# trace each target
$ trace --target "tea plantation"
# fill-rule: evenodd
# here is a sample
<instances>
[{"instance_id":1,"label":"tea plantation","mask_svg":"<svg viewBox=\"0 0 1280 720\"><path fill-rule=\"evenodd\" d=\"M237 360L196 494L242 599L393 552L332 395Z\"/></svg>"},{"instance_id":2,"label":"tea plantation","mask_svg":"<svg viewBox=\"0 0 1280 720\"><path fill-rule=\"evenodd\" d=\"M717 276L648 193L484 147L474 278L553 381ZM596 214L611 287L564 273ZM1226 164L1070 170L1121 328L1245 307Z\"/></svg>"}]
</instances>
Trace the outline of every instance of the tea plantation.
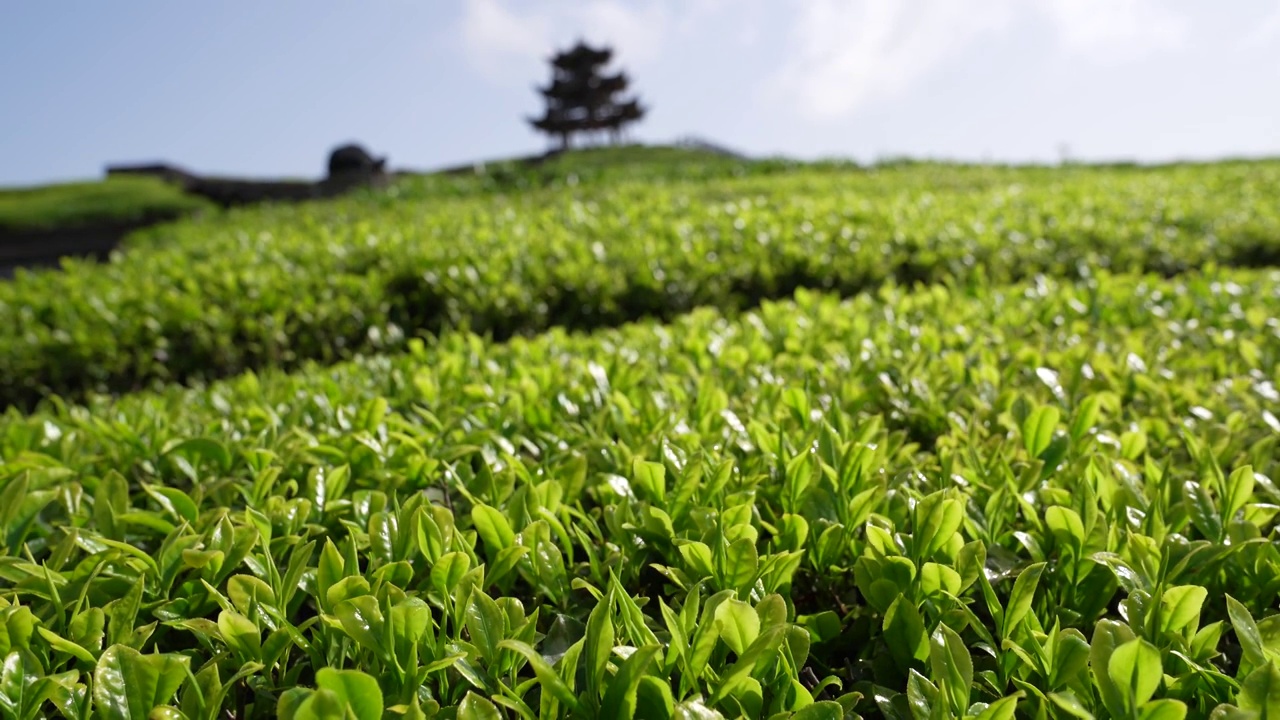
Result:
<instances>
[{"instance_id":1,"label":"tea plantation","mask_svg":"<svg viewBox=\"0 0 1280 720\"><path fill-rule=\"evenodd\" d=\"M0 189L0 235L30 231L75 229L93 225L130 223L150 218L171 218L196 211L209 209L209 203L199 198L185 195L178 189L153 178L124 176L111 178L104 182L71 183L28 189Z\"/></svg>"},{"instance_id":2,"label":"tea plantation","mask_svg":"<svg viewBox=\"0 0 1280 720\"><path fill-rule=\"evenodd\" d=\"M208 215L141 235L113 263L22 275L0 288L0 514L0 716L7 718L462 718L797 718L1123 718L1137 720L1280 717L1280 380L1280 164L1265 162L1138 168L851 167L732 163L697 168L666 159L656 167L419 180L335 202Z\"/></svg>"}]
</instances>

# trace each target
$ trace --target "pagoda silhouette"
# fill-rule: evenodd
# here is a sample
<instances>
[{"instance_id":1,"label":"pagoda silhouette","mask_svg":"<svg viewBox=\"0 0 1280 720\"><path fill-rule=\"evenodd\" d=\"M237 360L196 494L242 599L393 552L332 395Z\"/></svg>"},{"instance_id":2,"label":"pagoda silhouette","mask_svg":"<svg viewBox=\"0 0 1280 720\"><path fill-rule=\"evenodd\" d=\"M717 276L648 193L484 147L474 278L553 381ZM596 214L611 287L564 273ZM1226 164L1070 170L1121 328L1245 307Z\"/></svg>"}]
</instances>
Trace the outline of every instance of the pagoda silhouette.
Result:
<instances>
[{"instance_id":1,"label":"pagoda silhouette","mask_svg":"<svg viewBox=\"0 0 1280 720\"><path fill-rule=\"evenodd\" d=\"M636 98L622 98L631 83L625 73L605 74L604 70L613 58L613 49L606 47L594 48L580 41L569 50L559 52L550 59L552 79L549 85L537 88L547 103L542 117L528 119L534 128L556 139L561 150L571 148L574 134L607 132L610 139L615 144L621 141L625 127L642 119L647 110Z\"/></svg>"}]
</instances>

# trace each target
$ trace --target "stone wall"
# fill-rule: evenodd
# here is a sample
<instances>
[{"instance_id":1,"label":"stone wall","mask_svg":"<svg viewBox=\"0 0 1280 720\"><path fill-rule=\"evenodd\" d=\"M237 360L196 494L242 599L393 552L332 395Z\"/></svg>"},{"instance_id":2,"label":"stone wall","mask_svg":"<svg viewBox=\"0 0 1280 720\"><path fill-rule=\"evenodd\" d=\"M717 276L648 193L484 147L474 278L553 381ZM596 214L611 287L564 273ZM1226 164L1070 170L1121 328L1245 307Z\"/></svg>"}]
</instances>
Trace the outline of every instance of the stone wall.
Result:
<instances>
[{"instance_id":1,"label":"stone wall","mask_svg":"<svg viewBox=\"0 0 1280 720\"><path fill-rule=\"evenodd\" d=\"M164 164L150 164L127 166L111 166L107 168L107 175L149 175L179 185L187 193L205 198L223 207L230 207L267 202L295 202L336 196L358 187L383 185L390 178L385 172L371 173L366 175L350 174L313 181L299 181L255 180L201 176L177 167Z\"/></svg>"}]
</instances>

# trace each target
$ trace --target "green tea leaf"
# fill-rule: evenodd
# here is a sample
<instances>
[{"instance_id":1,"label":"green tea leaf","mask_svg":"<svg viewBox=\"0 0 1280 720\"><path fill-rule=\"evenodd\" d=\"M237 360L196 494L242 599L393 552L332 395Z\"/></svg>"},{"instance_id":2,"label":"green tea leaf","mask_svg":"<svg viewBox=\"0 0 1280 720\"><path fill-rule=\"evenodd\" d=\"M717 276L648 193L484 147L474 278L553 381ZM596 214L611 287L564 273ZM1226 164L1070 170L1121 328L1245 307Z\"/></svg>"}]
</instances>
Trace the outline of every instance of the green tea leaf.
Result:
<instances>
[{"instance_id":1,"label":"green tea leaf","mask_svg":"<svg viewBox=\"0 0 1280 720\"><path fill-rule=\"evenodd\" d=\"M1170 632L1177 632L1186 627L1194 629L1198 627L1201 610L1208 593L1204 587L1184 585L1168 588L1164 593L1162 598L1163 610L1161 618L1162 625L1161 629Z\"/></svg>"},{"instance_id":2,"label":"green tea leaf","mask_svg":"<svg viewBox=\"0 0 1280 720\"><path fill-rule=\"evenodd\" d=\"M1141 720L1183 720L1187 713L1187 706L1181 701L1170 699L1163 699L1148 703L1142 707L1140 715Z\"/></svg>"},{"instance_id":3,"label":"green tea leaf","mask_svg":"<svg viewBox=\"0 0 1280 720\"><path fill-rule=\"evenodd\" d=\"M1227 479L1222 518L1226 521L1232 520L1238 511L1242 509L1249 501L1253 493L1255 482L1255 476L1252 466L1245 465L1234 470Z\"/></svg>"},{"instance_id":4,"label":"green tea leaf","mask_svg":"<svg viewBox=\"0 0 1280 720\"><path fill-rule=\"evenodd\" d=\"M496 558L501 550L511 547L515 541L515 534L506 518L499 510L483 504L477 504L472 510L472 520L485 545L487 554L491 558Z\"/></svg>"},{"instance_id":5,"label":"green tea leaf","mask_svg":"<svg viewBox=\"0 0 1280 720\"><path fill-rule=\"evenodd\" d=\"M1078 513L1071 509L1061 506L1051 506L1045 510L1045 522L1059 542L1075 548L1083 546L1085 539L1084 525Z\"/></svg>"},{"instance_id":6,"label":"green tea leaf","mask_svg":"<svg viewBox=\"0 0 1280 720\"><path fill-rule=\"evenodd\" d=\"M448 598L466 573L470 570L470 560L465 554L458 552L450 552L442 555L431 569L430 576L431 588L442 598Z\"/></svg>"},{"instance_id":7,"label":"green tea leaf","mask_svg":"<svg viewBox=\"0 0 1280 720\"><path fill-rule=\"evenodd\" d=\"M1101 397L1095 394L1085 397L1079 404L1070 426L1069 437L1073 443L1079 443L1096 424L1101 408Z\"/></svg>"},{"instance_id":8,"label":"green tea leaf","mask_svg":"<svg viewBox=\"0 0 1280 720\"><path fill-rule=\"evenodd\" d=\"M106 649L98 660L94 673L93 700L98 715L108 720L145 720L157 706L166 705L187 678L189 659L179 655L144 655L136 650L122 645L113 645Z\"/></svg>"},{"instance_id":9,"label":"green tea leaf","mask_svg":"<svg viewBox=\"0 0 1280 720\"><path fill-rule=\"evenodd\" d=\"M1031 607L1039 581L1047 564L1041 562L1027 566L1017 577L1005 609L1004 623L1000 633L1002 637L1009 637L1031 610Z\"/></svg>"},{"instance_id":10,"label":"green tea leaf","mask_svg":"<svg viewBox=\"0 0 1280 720\"><path fill-rule=\"evenodd\" d=\"M1111 620L1101 620L1096 625L1090 645L1090 658L1089 662L1093 679L1106 709L1114 717L1124 716L1131 692L1127 681L1119 682L1113 679L1110 670L1115 651L1121 646L1134 641L1134 634L1127 625Z\"/></svg>"},{"instance_id":11,"label":"green tea leaf","mask_svg":"<svg viewBox=\"0 0 1280 720\"><path fill-rule=\"evenodd\" d=\"M1160 651L1155 647L1141 638L1135 638L1115 648L1108 662L1107 673L1115 686L1125 692L1130 707L1140 707L1149 700L1161 683L1162 675Z\"/></svg>"},{"instance_id":12,"label":"green tea leaf","mask_svg":"<svg viewBox=\"0 0 1280 720\"><path fill-rule=\"evenodd\" d=\"M582 657L585 664L586 687L588 700L593 703L598 701L606 686L607 663L614 644L614 630L610 615L610 600L605 600L597 603L588 618L585 636L585 643Z\"/></svg>"},{"instance_id":13,"label":"green tea leaf","mask_svg":"<svg viewBox=\"0 0 1280 720\"><path fill-rule=\"evenodd\" d=\"M471 602L466 611L466 626L472 641L482 652L484 658L492 661L496 656L500 640L504 640L505 626L502 612L494 600L478 589L471 595Z\"/></svg>"},{"instance_id":14,"label":"green tea leaf","mask_svg":"<svg viewBox=\"0 0 1280 720\"><path fill-rule=\"evenodd\" d=\"M1017 703L1023 694L1020 692L1012 696L1006 696L990 704L984 709L976 715L976 720L1012 720L1016 715Z\"/></svg>"},{"instance_id":15,"label":"green tea leaf","mask_svg":"<svg viewBox=\"0 0 1280 720\"><path fill-rule=\"evenodd\" d=\"M386 630L386 621L378 600L369 594L341 601L336 604L334 610L344 632L362 646L376 653L383 658L389 657L389 648L385 646Z\"/></svg>"},{"instance_id":16,"label":"green tea leaf","mask_svg":"<svg viewBox=\"0 0 1280 720\"><path fill-rule=\"evenodd\" d=\"M179 454L212 463L216 469L224 472L230 469L232 459L231 454L219 441L209 438L191 438L171 443L164 448L163 454Z\"/></svg>"},{"instance_id":17,"label":"green tea leaf","mask_svg":"<svg viewBox=\"0 0 1280 720\"><path fill-rule=\"evenodd\" d=\"M928 639L922 619L918 610L906 597L901 595L892 604L884 617L883 628L889 649L899 667L904 670L910 666L912 660L924 660L928 655Z\"/></svg>"},{"instance_id":18,"label":"green tea leaf","mask_svg":"<svg viewBox=\"0 0 1280 720\"><path fill-rule=\"evenodd\" d=\"M634 716L638 686L650 666L661 650L661 645L650 645L637 649L620 667L617 673L609 684L601 708L600 717L630 720Z\"/></svg>"},{"instance_id":19,"label":"green tea leaf","mask_svg":"<svg viewBox=\"0 0 1280 720\"><path fill-rule=\"evenodd\" d=\"M355 720L380 720L383 715L383 695L377 681L371 676L356 670L340 670L332 668L322 668L316 674L316 683L319 690L332 692Z\"/></svg>"},{"instance_id":20,"label":"green tea leaf","mask_svg":"<svg viewBox=\"0 0 1280 720\"><path fill-rule=\"evenodd\" d=\"M728 599L716 608L714 617L718 628L720 638L740 657L759 635L761 627L760 619L754 609L747 603L734 599Z\"/></svg>"},{"instance_id":21,"label":"green tea leaf","mask_svg":"<svg viewBox=\"0 0 1280 720\"><path fill-rule=\"evenodd\" d=\"M1057 408L1050 406L1042 406L1031 412L1022 427L1024 446L1031 457L1039 457L1050 446L1061 414Z\"/></svg>"},{"instance_id":22,"label":"green tea leaf","mask_svg":"<svg viewBox=\"0 0 1280 720\"><path fill-rule=\"evenodd\" d=\"M253 621L236 612L224 610L219 615L217 625L223 640L237 655L244 662L262 659L262 646L261 631Z\"/></svg>"},{"instance_id":23,"label":"green tea leaf","mask_svg":"<svg viewBox=\"0 0 1280 720\"><path fill-rule=\"evenodd\" d=\"M929 649L931 670L934 678L945 690L953 713L961 717L968 711L970 692L973 681L973 663L968 649L958 634L945 624L940 624L931 636Z\"/></svg>"},{"instance_id":24,"label":"green tea leaf","mask_svg":"<svg viewBox=\"0 0 1280 720\"><path fill-rule=\"evenodd\" d=\"M673 694L667 682L651 675L647 675L641 679L637 689L634 717L658 720L669 720L673 717L675 710L675 703Z\"/></svg>"},{"instance_id":25,"label":"green tea leaf","mask_svg":"<svg viewBox=\"0 0 1280 720\"><path fill-rule=\"evenodd\" d=\"M831 701L819 701L806 706L790 716L791 720L842 720L845 716L844 708L839 703Z\"/></svg>"},{"instance_id":26,"label":"green tea leaf","mask_svg":"<svg viewBox=\"0 0 1280 720\"><path fill-rule=\"evenodd\" d=\"M913 669L909 671L906 695L913 717L919 719L925 719L937 717L946 717L946 710L939 696L939 690L936 686Z\"/></svg>"},{"instance_id":27,"label":"green tea leaf","mask_svg":"<svg viewBox=\"0 0 1280 720\"><path fill-rule=\"evenodd\" d=\"M1240 645L1243 655L1243 667L1254 668L1262 666L1267 662L1264 642L1260 631L1252 616L1244 605L1227 594L1226 599L1228 614Z\"/></svg>"},{"instance_id":28,"label":"green tea leaf","mask_svg":"<svg viewBox=\"0 0 1280 720\"><path fill-rule=\"evenodd\" d=\"M725 552L725 560L722 574L720 580L726 588L743 590L748 587L754 582L758 567L758 556L754 541L750 538L740 538L729 545Z\"/></svg>"},{"instance_id":29,"label":"green tea leaf","mask_svg":"<svg viewBox=\"0 0 1280 720\"><path fill-rule=\"evenodd\" d=\"M644 461L637 458L633 464L632 471L633 482L636 487L642 490L642 497L651 502L660 504L664 502L666 493L665 468L662 464Z\"/></svg>"},{"instance_id":30,"label":"green tea leaf","mask_svg":"<svg viewBox=\"0 0 1280 720\"><path fill-rule=\"evenodd\" d=\"M524 657L533 669L540 685L546 691L571 710L576 711L579 704L575 695L555 671L542 657L536 650L522 642L514 640L503 640L499 646L513 651Z\"/></svg>"},{"instance_id":31,"label":"green tea leaf","mask_svg":"<svg viewBox=\"0 0 1280 720\"><path fill-rule=\"evenodd\" d=\"M1242 684L1238 701L1239 707L1245 711L1257 712L1260 718L1280 718L1280 670L1275 662L1269 662L1265 665L1257 668L1247 676Z\"/></svg>"}]
</instances>

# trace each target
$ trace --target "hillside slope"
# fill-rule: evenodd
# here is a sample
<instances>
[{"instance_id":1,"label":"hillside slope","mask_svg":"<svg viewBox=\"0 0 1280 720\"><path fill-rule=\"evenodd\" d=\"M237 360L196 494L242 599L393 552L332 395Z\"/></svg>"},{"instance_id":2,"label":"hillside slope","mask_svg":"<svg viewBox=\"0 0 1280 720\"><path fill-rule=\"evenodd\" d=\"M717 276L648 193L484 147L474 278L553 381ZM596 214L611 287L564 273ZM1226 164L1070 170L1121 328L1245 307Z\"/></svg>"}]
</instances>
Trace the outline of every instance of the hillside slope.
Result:
<instances>
[{"instance_id":1,"label":"hillside slope","mask_svg":"<svg viewBox=\"0 0 1280 720\"><path fill-rule=\"evenodd\" d=\"M1275 262L1280 238L1280 163L1232 163L1155 168L1009 168L920 164L871 171L852 167L708 161L694 180L683 162L598 163L587 154L562 159L564 175L477 174L409 179L385 191L367 191L336 201L240 210L165 226L140 235L117 261L105 265L71 264L64 273L32 273L0 286L0 403L27 407L47 396L130 390L167 382L204 380L259 368L338 359L401 347L409 337L460 327L502 338L553 327L592 328L647 317L668 318L700 305L739 309L807 287L858 293L890 280L905 282L997 283L1042 274L1075 278L1096 269L1173 274L1206 265L1265 266Z\"/></svg>"}]
</instances>

